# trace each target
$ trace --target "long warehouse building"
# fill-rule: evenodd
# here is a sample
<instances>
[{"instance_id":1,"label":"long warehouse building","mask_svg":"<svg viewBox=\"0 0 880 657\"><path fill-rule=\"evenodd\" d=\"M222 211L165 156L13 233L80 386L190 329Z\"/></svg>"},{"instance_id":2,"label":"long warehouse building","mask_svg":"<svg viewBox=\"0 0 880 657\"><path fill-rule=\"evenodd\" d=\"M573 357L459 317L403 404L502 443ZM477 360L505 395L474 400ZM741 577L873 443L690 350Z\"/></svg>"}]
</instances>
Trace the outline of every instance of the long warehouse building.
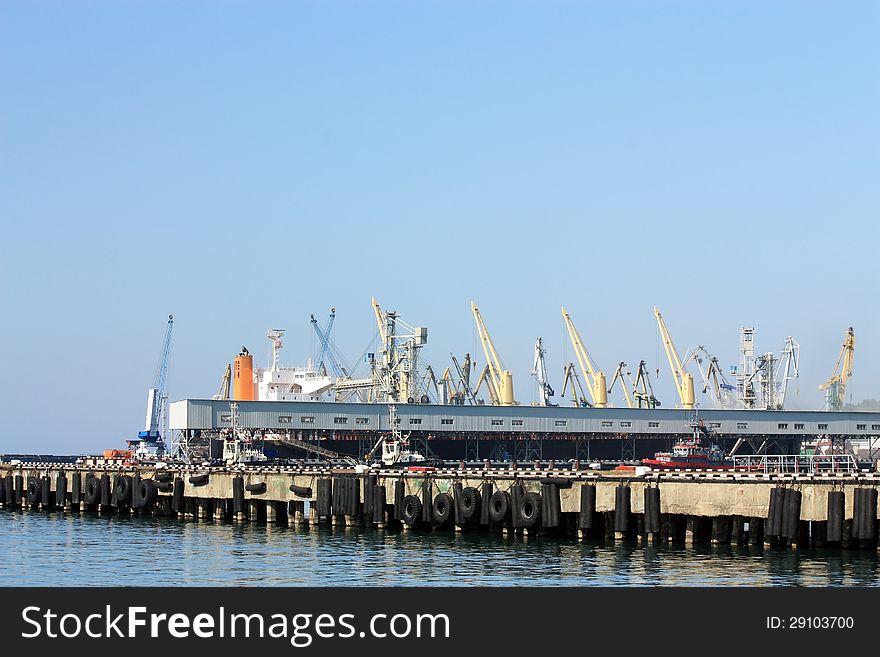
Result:
<instances>
[{"instance_id":1,"label":"long warehouse building","mask_svg":"<svg viewBox=\"0 0 880 657\"><path fill-rule=\"evenodd\" d=\"M586 408L571 407L395 404L397 426L416 448L448 460L623 459L643 458L671 446L673 442L692 433L696 422L727 452L798 454L804 441L828 440L842 445L845 441L862 440L872 446L880 436L880 413L783 410L779 411L762 410ZM302 457L291 445L296 441L317 442L324 448L360 458L368 451L381 433L390 431L390 410L388 404L310 402L237 401L236 425L266 443L269 456ZM193 450L208 450L212 440L217 440L234 425L231 400L187 399L170 403L169 419L175 443Z\"/></svg>"}]
</instances>

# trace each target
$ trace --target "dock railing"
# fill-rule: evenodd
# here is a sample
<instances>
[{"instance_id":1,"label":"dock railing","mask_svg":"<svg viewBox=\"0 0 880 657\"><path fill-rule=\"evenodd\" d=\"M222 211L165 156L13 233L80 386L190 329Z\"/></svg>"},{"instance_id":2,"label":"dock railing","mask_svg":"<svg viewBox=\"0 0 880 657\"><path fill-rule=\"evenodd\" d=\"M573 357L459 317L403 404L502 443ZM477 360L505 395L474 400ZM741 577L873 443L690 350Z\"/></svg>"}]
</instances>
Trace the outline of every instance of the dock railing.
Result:
<instances>
[{"instance_id":1,"label":"dock railing","mask_svg":"<svg viewBox=\"0 0 880 657\"><path fill-rule=\"evenodd\" d=\"M732 457L735 470L769 473L777 473L782 472L808 474L858 472L859 465L854 455L850 454L838 454L820 455L813 454L809 455L736 455Z\"/></svg>"}]
</instances>

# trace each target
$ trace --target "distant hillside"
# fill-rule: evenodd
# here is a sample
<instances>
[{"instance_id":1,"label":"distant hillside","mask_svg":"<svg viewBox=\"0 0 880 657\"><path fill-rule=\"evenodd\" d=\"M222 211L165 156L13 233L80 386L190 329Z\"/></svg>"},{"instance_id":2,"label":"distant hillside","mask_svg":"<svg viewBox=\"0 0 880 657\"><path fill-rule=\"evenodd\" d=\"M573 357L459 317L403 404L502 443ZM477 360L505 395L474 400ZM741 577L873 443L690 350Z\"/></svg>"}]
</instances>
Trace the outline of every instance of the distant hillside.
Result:
<instances>
[{"instance_id":1,"label":"distant hillside","mask_svg":"<svg viewBox=\"0 0 880 657\"><path fill-rule=\"evenodd\" d=\"M847 404L842 407L842 410L848 411L852 411L875 412L880 411L880 400L874 399L865 399L856 404Z\"/></svg>"}]
</instances>

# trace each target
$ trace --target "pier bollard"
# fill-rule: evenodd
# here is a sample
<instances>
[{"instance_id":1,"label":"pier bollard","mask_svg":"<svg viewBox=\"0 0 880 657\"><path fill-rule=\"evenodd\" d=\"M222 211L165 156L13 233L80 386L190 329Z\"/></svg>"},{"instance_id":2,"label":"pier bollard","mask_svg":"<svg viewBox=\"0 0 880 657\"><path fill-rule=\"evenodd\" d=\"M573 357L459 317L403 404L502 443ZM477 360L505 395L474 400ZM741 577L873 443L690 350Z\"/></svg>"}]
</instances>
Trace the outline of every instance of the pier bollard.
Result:
<instances>
[{"instance_id":1,"label":"pier bollard","mask_svg":"<svg viewBox=\"0 0 880 657\"><path fill-rule=\"evenodd\" d=\"M755 546L762 545L764 539L763 535L764 523L764 518L750 517L749 521L748 540L749 544Z\"/></svg>"},{"instance_id":2,"label":"pier bollard","mask_svg":"<svg viewBox=\"0 0 880 657\"><path fill-rule=\"evenodd\" d=\"M826 541L832 543L838 543L842 541L845 516L845 493L842 491L830 491L827 497L827 508Z\"/></svg>"},{"instance_id":3,"label":"pier bollard","mask_svg":"<svg viewBox=\"0 0 880 657\"><path fill-rule=\"evenodd\" d=\"M593 528L594 524L596 501L596 485L584 484L580 488L580 507L578 517L578 528L581 533L581 538L586 538Z\"/></svg>"},{"instance_id":4,"label":"pier bollard","mask_svg":"<svg viewBox=\"0 0 880 657\"><path fill-rule=\"evenodd\" d=\"M56 477L56 496L55 503L56 507L63 510L67 505L67 478L62 471Z\"/></svg>"},{"instance_id":5,"label":"pier bollard","mask_svg":"<svg viewBox=\"0 0 880 657\"><path fill-rule=\"evenodd\" d=\"M712 528L711 543L715 545L724 544L729 544L731 539L731 516L718 516L713 518L712 519Z\"/></svg>"},{"instance_id":6,"label":"pier bollard","mask_svg":"<svg viewBox=\"0 0 880 657\"><path fill-rule=\"evenodd\" d=\"M621 485L615 488L614 534L615 540L621 540L629 530L630 526L631 502L631 491L629 487Z\"/></svg>"},{"instance_id":7,"label":"pier bollard","mask_svg":"<svg viewBox=\"0 0 880 657\"><path fill-rule=\"evenodd\" d=\"M42 510L50 510L52 507L52 501L51 480L49 476L43 476L40 480L41 489L40 493L41 495L40 502Z\"/></svg>"},{"instance_id":8,"label":"pier bollard","mask_svg":"<svg viewBox=\"0 0 880 657\"><path fill-rule=\"evenodd\" d=\"M659 532L661 528L660 524L660 491L659 487L654 486L652 487L646 487L644 493L644 531L646 535L653 535Z\"/></svg>"},{"instance_id":9,"label":"pier bollard","mask_svg":"<svg viewBox=\"0 0 880 657\"><path fill-rule=\"evenodd\" d=\"M781 535L791 543L796 543L798 538L798 524L800 519L801 501L801 495L800 491L785 488L783 520Z\"/></svg>"},{"instance_id":10,"label":"pier bollard","mask_svg":"<svg viewBox=\"0 0 880 657\"><path fill-rule=\"evenodd\" d=\"M247 514L249 522L256 523L260 521L260 500L248 499L250 500L246 500Z\"/></svg>"},{"instance_id":11,"label":"pier bollard","mask_svg":"<svg viewBox=\"0 0 880 657\"><path fill-rule=\"evenodd\" d=\"M233 477L233 498L233 518L239 521L243 520L245 510L244 489L244 482L243 477L239 476Z\"/></svg>"}]
</instances>

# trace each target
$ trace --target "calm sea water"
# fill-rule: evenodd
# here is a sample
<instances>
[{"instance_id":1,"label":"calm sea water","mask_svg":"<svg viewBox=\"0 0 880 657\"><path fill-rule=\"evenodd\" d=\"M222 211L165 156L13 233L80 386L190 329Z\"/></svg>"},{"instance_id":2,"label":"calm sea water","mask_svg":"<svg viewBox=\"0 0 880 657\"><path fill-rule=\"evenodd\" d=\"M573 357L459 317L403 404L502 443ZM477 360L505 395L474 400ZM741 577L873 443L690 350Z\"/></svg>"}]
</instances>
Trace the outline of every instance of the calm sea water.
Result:
<instances>
[{"instance_id":1,"label":"calm sea water","mask_svg":"<svg viewBox=\"0 0 880 657\"><path fill-rule=\"evenodd\" d=\"M0 585L52 586L65 585L149 586L154 585L400 585L545 586L566 585L644 586L649 585L722 586L754 585L861 586L877 584L880 565L876 552L834 551L801 552L732 546L662 547L577 542L573 540L506 538L479 533L399 532L358 529L328 528L309 530L258 525L143 518L111 518L88 515L0 511L0 539L4 565L0 570Z\"/></svg>"}]
</instances>

